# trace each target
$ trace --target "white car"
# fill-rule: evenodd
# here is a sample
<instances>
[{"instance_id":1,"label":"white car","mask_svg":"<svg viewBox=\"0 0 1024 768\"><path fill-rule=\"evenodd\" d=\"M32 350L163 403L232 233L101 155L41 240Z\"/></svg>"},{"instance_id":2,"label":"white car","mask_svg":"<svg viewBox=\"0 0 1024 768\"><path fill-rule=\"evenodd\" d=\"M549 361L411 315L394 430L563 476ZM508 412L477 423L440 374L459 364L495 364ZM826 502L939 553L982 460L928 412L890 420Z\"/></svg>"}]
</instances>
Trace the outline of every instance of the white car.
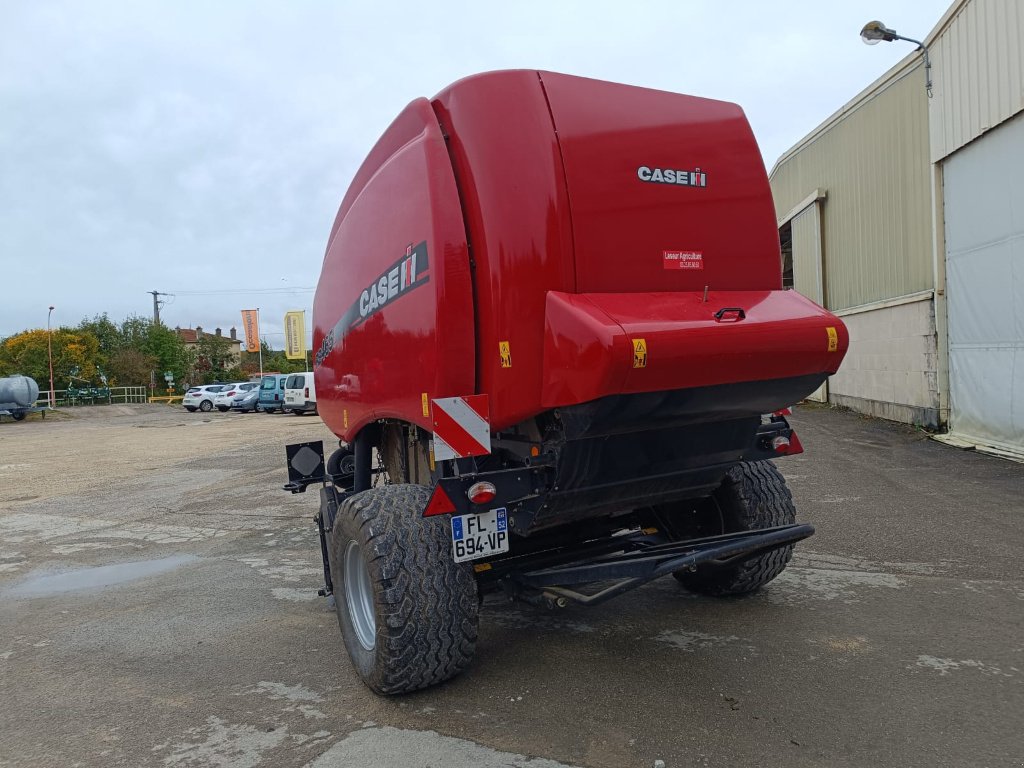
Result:
<instances>
[{"instance_id":1,"label":"white car","mask_svg":"<svg viewBox=\"0 0 1024 768\"><path fill-rule=\"evenodd\" d=\"M185 409L191 412L198 410L205 412L212 410L216 396L220 393L225 385L221 384L215 384L192 387L187 390L183 399L183 405Z\"/></svg>"},{"instance_id":2,"label":"white car","mask_svg":"<svg viewBox=\"0 0 1024 768\"><path fill-rule=\"evenodd\" d=\"M226 412L232 408L236 402L242 399L248 391L259 386L259 382L240 382L227 385L217 395L214 401L215 407L222 412Z\"/></svg>"}]
</instances>

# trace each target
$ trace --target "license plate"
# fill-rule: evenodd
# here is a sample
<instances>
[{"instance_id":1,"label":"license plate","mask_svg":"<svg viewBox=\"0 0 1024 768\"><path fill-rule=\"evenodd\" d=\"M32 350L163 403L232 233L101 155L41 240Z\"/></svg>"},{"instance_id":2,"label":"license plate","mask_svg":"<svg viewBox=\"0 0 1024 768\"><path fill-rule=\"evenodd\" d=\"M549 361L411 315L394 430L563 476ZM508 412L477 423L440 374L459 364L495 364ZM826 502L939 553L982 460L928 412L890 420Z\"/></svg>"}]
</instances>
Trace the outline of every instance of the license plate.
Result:
<instances>
[{"instance_id":1,"label":"license plate","mask_svg":"<svg viewBox=\"0 0 1024 768\"><path fill-rule=\"evenodd\" d=\"M502 507L479 514L471 514L451 517L451 522L454 562L463 562L482 558L509 551L506 508Z\"/></svg>"}]
</instances>

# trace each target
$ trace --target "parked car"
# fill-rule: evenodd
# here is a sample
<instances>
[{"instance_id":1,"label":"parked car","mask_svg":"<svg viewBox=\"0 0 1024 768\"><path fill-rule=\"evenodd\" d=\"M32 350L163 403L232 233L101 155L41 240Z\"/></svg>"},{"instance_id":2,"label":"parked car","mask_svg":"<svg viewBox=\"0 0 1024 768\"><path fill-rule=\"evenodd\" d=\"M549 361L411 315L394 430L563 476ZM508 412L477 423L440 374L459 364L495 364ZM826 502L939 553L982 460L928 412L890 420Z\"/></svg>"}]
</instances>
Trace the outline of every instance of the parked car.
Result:
<instances>
[{"instance_id":1,"label":"parked car","mask_svg":"<svg viewBox=\"0 0 1024 768\"><path fill-rule=\"evenodd\" d=\"M288 374L264 374L260 386L259 403L264 413L271 413L278 410L282 410L284 405L285 385Z\"/></svg>"},{"instance_id":2,"label":"parked car","mask_svg":"<svg viewBox=\"0 0 1024 768\"><path fill-rule=\"evenodd\" d=\"M260 390L258 385L246 391L242 392L240 397L236 396L232 402L231 409L246 413L253 411L258 413L263 410L259 400L260 396Z\"/></svg>"},{"instance_id":3,"label":"parked car","mask_svg":"<svg viewBox=\"0 0 1024 768\"><path fill-rule=\"evenodd\" d=\"M288 376L285 386L284 412L293 412L299 415L307 413L317 413L316 395L313 372L294 373Z\"/></svg>"},{"instance_id":4,"label":"parked car","mask_svg":"<svg viewBox=\"0 0 1024 768\"><path fill-rule=\"evenodd\" d=\"M217 394L221 392L225 385L221 384L215 384L211 385L204 385L189 388L186 392L183 399L183 405L185 409L191 412L198 410L205 412L212 410L214 403Z\"/></svg>"},{"instance_id":5,"label":"parked car","mask_svg":"<svg viewBox=\"0 0 1024 768\"><path fill-rule=\"evenodd\" d=\"M231 409L235 399L241 399L250 390L258 387L260 383L254 382L241 382L228 385L216 396L214 404L220 412L226 412Z\"/></svg>"}]
</instances>

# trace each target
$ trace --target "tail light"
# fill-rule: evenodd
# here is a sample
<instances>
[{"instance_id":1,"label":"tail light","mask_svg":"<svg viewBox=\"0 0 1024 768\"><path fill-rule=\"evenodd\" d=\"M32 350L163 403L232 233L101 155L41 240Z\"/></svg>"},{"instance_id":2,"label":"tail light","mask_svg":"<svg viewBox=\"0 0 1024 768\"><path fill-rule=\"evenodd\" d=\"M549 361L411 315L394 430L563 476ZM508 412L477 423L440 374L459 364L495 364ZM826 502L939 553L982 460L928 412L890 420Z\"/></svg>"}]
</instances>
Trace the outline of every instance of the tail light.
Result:
<instances>
[{"instance_id":1,"label":"tail light","mask_svg":"<svg viewBox=\"0 0 1024 768\"><path fill-rule=\"evenodd\" d=\"M304 391L304 396L307 400L309 397L309 389L307 386Z\"/></svg>"},{"instance_id":2,"label":"tail light","mask_svg":"<svg viewBox=\"0 0 1024 768\"><path fill-rule=\"evenodd\" d=\"M473 484L468 490L467 495L470 501L475 504L484 504L493 500L496 496L496 487L490 482L481 481Z\"/></svg>"},{"instance_id":3,"label":"tail light","mask_svg":"<svg viewBox=\"0 0 1024 768\"><path fill-rule=\"evenodd\" d=\"M781 455L794 455L803 453L804 451L802 444L795 431L791 431L789 437L781 436L774 437L771 442L771 448L777 453Z\"/></svg>"}]
</instances>

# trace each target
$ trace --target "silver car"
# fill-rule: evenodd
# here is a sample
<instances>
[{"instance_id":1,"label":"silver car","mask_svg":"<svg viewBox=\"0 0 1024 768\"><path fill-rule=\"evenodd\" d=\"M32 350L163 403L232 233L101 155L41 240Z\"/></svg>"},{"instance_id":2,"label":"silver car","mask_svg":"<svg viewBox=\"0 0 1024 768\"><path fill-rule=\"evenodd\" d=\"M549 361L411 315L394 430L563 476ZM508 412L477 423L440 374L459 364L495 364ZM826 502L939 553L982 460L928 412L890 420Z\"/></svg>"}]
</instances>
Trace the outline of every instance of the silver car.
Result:
<instances>
[{"instance_id":1,"label":"silver car","mask_svg":"<svg viewBox=\"0 0 1024 768\"><path fill-rule=\"evenodd\" d=\"M216 397L214 403L215 407L221 412L226 412L233 407L235 400L241 400L247 392L259 386L258 382L240 382L227 385Z\"/></svg>"},{"instance_id":2,"label":"silver car","mask_svg":"<svg viewBox=\"0 0 1024 768\"><path fill-rule=\"evenodd\" d=\"M241 398L236 397L232 403L231 409L246 413L253 412L260 413L263 409L259 401L259 387L258 384L252 388L244 392Z\"/></svg>"}]
</instances>

